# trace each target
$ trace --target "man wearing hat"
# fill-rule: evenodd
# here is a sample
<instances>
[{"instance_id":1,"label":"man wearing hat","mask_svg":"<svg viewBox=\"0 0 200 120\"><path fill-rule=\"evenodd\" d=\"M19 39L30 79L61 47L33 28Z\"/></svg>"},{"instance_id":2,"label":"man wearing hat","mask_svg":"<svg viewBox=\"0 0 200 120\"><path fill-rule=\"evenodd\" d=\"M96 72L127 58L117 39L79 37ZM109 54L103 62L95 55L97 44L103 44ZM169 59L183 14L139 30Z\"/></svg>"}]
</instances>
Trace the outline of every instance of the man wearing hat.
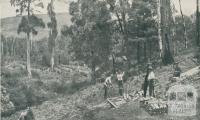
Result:
<instances>
[{"instance_id":1,"label":"man wearing hat","mask_svg":"<svg viewBox=\"0 0 200 120\"><path fill-rule=\"evenodd\" d=\"M149 96L154 96L154 86L155 74L154 74L152 66L149 64L148 63L147 75L146 73L145 80L143 86L144 93L144 97L146 97L146 95L148 87L149 87Z\"/></svg>"},{"instance_id":2,"label":"man wearing hat","mask_svg":"<svg viewBox=\"0 0 200 120\"><path fill-rule=\"evenodd\" d=\"M155 75L153 71L153 70L152 66L149 66L148 70L149 68L149 74L147 80L148 78L149 84L149 95L155 97L154 92L154 87Z\"/></svg>"}]
</instances>

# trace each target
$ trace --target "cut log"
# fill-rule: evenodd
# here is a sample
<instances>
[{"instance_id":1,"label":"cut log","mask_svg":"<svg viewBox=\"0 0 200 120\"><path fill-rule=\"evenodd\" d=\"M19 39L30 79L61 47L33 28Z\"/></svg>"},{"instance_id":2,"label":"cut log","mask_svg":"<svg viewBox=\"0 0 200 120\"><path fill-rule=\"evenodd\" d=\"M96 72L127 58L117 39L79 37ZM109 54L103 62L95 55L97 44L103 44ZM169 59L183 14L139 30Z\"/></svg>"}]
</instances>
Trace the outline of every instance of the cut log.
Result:
<instances>
[{"instance_id":1,"label":"cut log","mask_svg":"<svg viewBox=\"0 0 200 120\"><path fill-rule=\"evenodd\" d=\"M194 75L200 72L200 66L198 66L185 72L181 74L181 79L185 79L186 77Z\"/></svg>"}]
</instances>

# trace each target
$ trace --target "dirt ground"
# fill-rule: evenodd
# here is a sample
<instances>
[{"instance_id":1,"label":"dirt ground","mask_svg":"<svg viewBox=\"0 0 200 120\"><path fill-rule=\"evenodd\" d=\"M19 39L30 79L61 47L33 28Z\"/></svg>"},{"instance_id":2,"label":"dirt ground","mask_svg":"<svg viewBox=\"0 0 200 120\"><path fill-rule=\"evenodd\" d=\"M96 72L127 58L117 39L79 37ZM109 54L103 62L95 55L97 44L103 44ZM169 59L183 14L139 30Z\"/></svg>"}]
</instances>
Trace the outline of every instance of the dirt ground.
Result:
<instances>
[{"instance_id":1,"label":"dirt ground","mask_svg":"<svg viewBox=\"0 0 200 120\"><path fill-rule=\"evenodd\" d=\"M103 98L103 84L97 84L95 85L90 85L80 89L77 89L75 93L69 94L66 93L62 94L56 94L56 97L48 100L39 105L32 106L31 108L35 116L36 120L200 120L200 99L198 97L197 112L197 116L189 117L173 117L166 114L162 115L152 116L147 113L144 109L139 106L139 101L131 101L123 105L117 109L110 108L89 110L87 106L96 105L105 101ZM156 77L158 78L160 85L156 89L156 91L164 91L166 86L166 82L172 74L172 65L168 66L165 66L161 68L157 68L155 71ZM129 79L128 83L129 87L128 91L137 90L141 90L141 85L144 81L143 74L139 76L134 76ZM188 54L188 55L176 58L183 60L180 64L181 69L182 67L183 72L188 70L198 65L191 60L193 54ZM11 116L2 118L2 120L17 120L20 114L23 110L17 112ZM118 95L117 85L118 84L114 83L114 89L112 89L110 96L112 97ZM52 81L55 76L52 72L51 74L50 79L44 77L49 75L44 76L40 75L40 79L46 78L44 82L47 85L51 79ZM198 89L198 93L200 98L200 79L192 84ZM56 81L60 80L58 78Z\"/></svg>"}]
</instances>

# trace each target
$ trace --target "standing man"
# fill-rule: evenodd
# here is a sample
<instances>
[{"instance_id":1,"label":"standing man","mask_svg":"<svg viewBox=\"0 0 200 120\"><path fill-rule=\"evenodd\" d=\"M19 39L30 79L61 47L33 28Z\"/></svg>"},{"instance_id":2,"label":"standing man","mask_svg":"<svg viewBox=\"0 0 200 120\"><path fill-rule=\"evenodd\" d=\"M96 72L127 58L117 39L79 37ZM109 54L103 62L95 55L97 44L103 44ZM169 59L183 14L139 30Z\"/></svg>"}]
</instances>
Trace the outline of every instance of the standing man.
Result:
<instances>
[{"instance_id":1,"label":"standing man","mask_svg":"<svg viewBox=\"0 0 200 120\"><path fill-rule=\"evenodd\" d=\"M112 84L111 80L113 75L111 73L111 76L107 77L104 82L104 90L105 90L104 94L104 98L107 99L108 92L108 88L113 85Z\"/></svg>"},{"instance_id":2,"label":"standing man","mask_svg":"<svg viewBox=\"0 0 200 120\"><path fill-rule=\"evenodd\" d=\"M147 74L146 72L145 80L143 85L144 97L146 97L147 91L149 87L149 96L154 96L154 87L155 73L154 75L153 69L151 65L148 65Z\"/></svg>"},{"instance_id":3,"label":"standing man","mask_svg":"<svg viewBox=\"0 0 200 120\"><path fill-rule=\"evenodd\" d=\"M154 84L156 77L155 79L155 74L154 74L152 66L149 66L149 73L148 77L149 85L149 96L152 97L152 96L155 97L154 90Z\"/></svg>"},{"instance_id":4,"label":"standing man","mask_svg":"<svg viewBox=\"0 0 200 120\"><path fill-rule=\"evenodd\" d=\"M149 84L148 77L149 73L149 69L147 69L147 72L145 76L145 80L143 84L143 89L144 95L143 93L144 97L146 97L147 91Z\"/></svg>"},{"instance_id":5,"label":"standing man","mask_svg":"<svg viewBox=\"0 0 200 120\"><path fill-rule=\"evenodd\" d=\"M120 96L123 96L123 90L124 86L123 88L123 82L124 72L119 72L121 71L117 72L117 76L119 88L119 92Z\"/></svg>"}]
</instances>

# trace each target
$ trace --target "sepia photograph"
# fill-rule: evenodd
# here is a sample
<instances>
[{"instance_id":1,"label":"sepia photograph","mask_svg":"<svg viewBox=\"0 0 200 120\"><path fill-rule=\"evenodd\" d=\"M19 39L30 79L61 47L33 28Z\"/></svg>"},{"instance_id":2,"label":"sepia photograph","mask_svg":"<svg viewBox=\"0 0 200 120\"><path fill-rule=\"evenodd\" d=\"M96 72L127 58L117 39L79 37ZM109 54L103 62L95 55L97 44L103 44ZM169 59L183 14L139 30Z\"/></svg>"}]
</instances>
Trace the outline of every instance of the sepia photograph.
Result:
<instances>
[{"instance_id":1,"label":"sepia photograph","mask_svg":"<svg viewBox=\"0 0 200 120\"><path fill-rule=\"evenodd\" d=\"M1 120L200 120L200 0L0 0L0 76Z\"/></svg>"}]
</instances>

